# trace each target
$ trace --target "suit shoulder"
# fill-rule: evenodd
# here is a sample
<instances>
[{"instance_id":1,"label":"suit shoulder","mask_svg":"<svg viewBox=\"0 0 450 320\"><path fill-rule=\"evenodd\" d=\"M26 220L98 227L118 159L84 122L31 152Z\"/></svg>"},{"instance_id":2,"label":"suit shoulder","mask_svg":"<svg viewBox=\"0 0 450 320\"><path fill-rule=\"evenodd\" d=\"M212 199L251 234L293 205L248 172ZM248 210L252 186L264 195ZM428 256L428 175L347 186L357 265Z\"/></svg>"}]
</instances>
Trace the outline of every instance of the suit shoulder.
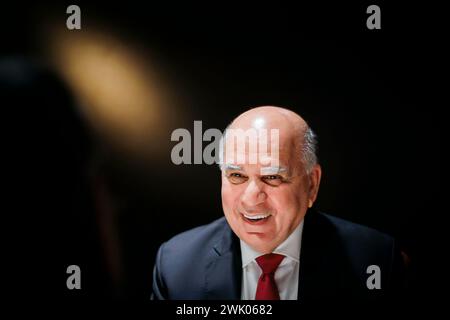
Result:
<instances>
[{"instance_id":1,"label":"suit shoulder","mask_svg":"<svg viewBox=\"0 0 450 320\"><path fill-rule=\"evenodd\" d=\"M205 247L209 244L213 244L219 240L227 224L226 219L222 217L208 224L197 227L183 232L176 235L167 241L164 245L166 250L175 251L174 253L183 253L187 251L193 250Z\"/></svg>"},{"instance_id":2,"label":"suit shoulder","mask_svg":"<svg viewBox=\"0 0 450 320\"><path fill-rule=\"evenodd\" d=\"M374 245L377 244L382 246L387 245L391 246L395 240L392 237L382 232L370 227L359 224L340 218L324 213L319 213L335 227L336 231L343 239L347 239L349 241L354 241L362 245L370 244Z\"/></svg>"},{"instance_id":3,"label":"suit shoulder","mask_svg":"<svg viewBox=\"0 0 450 320\"><path fill-rule=\"evenodd\" d=\"M166 242L162 244L158 252L155 264L154 273L153 292L158 299L198 299L203 296L205 291L204 284L204 275L205 266L209 264L210 259L216 255L213 248L220 240L227 228L227 223L224 217L205 225L194 228L176 235Z\"/></svg>"}]
</instances>

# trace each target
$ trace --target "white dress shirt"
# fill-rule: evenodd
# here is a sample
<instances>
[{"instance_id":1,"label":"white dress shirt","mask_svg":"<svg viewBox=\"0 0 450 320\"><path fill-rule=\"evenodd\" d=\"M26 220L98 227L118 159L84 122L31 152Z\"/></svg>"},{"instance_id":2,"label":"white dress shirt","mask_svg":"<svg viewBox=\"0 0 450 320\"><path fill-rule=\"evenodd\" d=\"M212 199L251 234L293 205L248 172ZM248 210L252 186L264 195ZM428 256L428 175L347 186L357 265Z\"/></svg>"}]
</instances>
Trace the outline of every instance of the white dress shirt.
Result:
<instances>
[{"instance_id":1,"label":"white dress shirt","mask_svg":"<svg viewBox=\"0 0 450 320\"><path fill-rule=\"evenodd\" d=\"M302 233L303 229L303 220L286 240L277 247L273 252L285 256L275 272L274 278L279 292L280 300L297 300L298 294L299 268ZM263 254L256 251L243 241L240 241L242 260L242 273L241 300L254 300L255 298L258 281L262 271L255 259Z\"/></svg>"}]
</instances>

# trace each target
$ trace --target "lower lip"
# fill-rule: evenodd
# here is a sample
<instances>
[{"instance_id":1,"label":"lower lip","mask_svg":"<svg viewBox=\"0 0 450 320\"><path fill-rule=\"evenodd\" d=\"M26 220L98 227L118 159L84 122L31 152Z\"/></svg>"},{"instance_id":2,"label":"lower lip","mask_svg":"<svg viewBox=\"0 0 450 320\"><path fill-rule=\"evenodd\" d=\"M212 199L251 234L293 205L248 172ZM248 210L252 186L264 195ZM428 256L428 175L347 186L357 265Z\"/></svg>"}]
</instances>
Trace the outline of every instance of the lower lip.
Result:
<instances>
[{"instance_id":1,"label":"lower lip","mask_svg":"<svg viewBox=\"0 0 450 320\"><path fill-rule=\"evenodd\" d=\"M248 223L252 225L262 225L266 223L270 220L272 216L268 216L267 218L257 220L253 220L249 219L242 215L243 220Z\"/></svg>"}]
</instances>

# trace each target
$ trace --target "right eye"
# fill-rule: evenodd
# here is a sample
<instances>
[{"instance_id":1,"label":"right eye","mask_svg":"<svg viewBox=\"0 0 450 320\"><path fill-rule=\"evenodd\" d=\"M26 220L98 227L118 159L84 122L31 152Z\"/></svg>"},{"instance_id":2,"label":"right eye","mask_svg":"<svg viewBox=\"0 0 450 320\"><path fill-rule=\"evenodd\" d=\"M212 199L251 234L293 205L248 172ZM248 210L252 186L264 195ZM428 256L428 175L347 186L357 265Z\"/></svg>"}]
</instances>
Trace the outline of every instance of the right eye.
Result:
<instances>
[{"instance_id":1,"label":"right eye","mask_svg":"<svg viewBox=\"0 0 450 320\"><path fill-rule=\"evenodd\" d=\"M242 173L229 173L227 177L230 182L234 184L239 184L244 183L247 179L247 177L246 176L241 174Z\"/></svg>"}]
</instances>

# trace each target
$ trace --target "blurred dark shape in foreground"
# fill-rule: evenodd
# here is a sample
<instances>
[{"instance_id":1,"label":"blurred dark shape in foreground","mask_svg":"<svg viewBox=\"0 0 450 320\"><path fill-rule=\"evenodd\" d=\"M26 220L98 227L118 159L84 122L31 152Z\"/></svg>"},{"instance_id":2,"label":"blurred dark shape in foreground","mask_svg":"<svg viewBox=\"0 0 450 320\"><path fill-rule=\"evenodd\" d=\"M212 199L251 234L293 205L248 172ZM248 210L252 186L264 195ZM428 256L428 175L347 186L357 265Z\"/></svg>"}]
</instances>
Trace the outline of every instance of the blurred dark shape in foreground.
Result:
<instances>
[{"instance_id":1,"label":"blurred dark shape in foreground","mask_svg":"<svg viewBox=\"0 0 450 320\"><path fill-rule=\"evenodd\" d=\"M3 137L2 150L6 178L3 182L3 218L2 225L6 255L2 260L7 269L5 276L8 290L3 291L11 298L22 298L29 301L72 299L112 298L115 294L112 278L117 277L118 267L113 264L118 261L110 256L114 251L114 243L108 243L111 233L108 226L110 213L97 210L109 210L107 193L103 185L101 175L93 169L93 145L90 133L68 89L54 72L43 66L22 58L0 59L0 96L3 115L2 119ZM78 265L81 269L81 290L68 290L66 284L68 265Z\"/></svg>"}]
</instances>

